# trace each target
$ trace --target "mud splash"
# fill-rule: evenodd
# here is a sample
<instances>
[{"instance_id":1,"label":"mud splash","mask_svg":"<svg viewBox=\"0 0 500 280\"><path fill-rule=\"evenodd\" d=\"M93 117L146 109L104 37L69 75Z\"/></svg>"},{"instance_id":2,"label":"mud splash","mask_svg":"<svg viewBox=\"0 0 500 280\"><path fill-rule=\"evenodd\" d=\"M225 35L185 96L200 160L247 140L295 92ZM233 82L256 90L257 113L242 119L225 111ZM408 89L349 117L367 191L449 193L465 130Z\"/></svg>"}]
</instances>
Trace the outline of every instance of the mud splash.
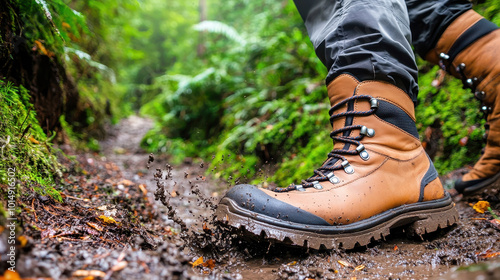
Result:
<instances>
[{"instance_id":1,"label":"mud splash","mask_svg":"<svg viewBox=\"0 0 500 280\"><path fill-rule=\"evenodd\" d=\"M171 199L184 200L189 199L172 191L178 183L172 181L172 166L167 164L164 170L157 169L154 176L157 184L155 196L168 210L169 217L181 227L182 248L187 249L192 255L201 256L215 260L218 268L210 272L214 276L224 271L238 277L258 276L264 279L302 279L306 278L321 279L331 279L341 277L397 278L402 277L418 278L423 277L436 277L444 274L454 266L465 266L485 261L485 253L500 251L500 239L499 230L486 223L483 218L477 218L477 214L464 200L457 205L461 215L460 223L452 228L411 238L403 229L392 230L387 240L377 242L352 250L316 250L285 246L267 239L234 229L214 220L213 213L217 206L213 198L205 196L199 186L188 179L187 172L185 178L190 192L196 201L196 205L204 207L205 215L197 217L202 224L202 230L187 227L177 213L171 203ZM486 198L495 203L499 202L497 190L490 190L470 200Z\"/></svg>"}]
</instances>

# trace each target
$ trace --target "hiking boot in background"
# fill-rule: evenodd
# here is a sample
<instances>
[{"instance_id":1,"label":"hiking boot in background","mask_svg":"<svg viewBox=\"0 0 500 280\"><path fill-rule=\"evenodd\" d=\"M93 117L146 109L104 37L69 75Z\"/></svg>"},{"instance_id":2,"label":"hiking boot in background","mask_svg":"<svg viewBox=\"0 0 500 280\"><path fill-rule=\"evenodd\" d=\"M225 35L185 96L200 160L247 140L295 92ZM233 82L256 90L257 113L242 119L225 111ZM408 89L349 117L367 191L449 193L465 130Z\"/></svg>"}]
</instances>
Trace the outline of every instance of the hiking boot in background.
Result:
<instances>
[{"instance_id":1,"label":"hiking boot in background","mask_svg":"<svg viewBox=\"0 0 500 280\"><path fill-rule=\"evenodd\" d=\"M435 48L426 55L427 60L439 65L452 75L462 80L464 87L471 89L477 99L481 101L481 110L484 114L487 121L485 125L486 131L485 135L486 145L481 157L471 170L460 179L455 182L455 188L459 193L470 194L486 187L496 182L500 177L500 98L496 98L500 91L500 31L496 25L485 19L473 10L469 10L458 17L450 24L441 36Z\"/></svg>"}]
</instances>

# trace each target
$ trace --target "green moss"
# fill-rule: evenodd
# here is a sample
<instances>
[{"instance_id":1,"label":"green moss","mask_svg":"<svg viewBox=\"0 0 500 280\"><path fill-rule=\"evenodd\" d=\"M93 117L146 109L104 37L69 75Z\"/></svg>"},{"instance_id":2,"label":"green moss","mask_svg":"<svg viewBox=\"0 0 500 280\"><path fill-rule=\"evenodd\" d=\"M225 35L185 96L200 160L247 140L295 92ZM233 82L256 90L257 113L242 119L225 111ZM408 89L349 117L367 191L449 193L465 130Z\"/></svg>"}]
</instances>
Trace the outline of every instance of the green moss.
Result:
<instances>
[{"instance_id":1,"label":"green moss","mask_svg":"<svg viewBox=\"0 0 500 280\"><path fill-rule=\"evenodd\" d=\"M55 180L62 176L62 167L58 162L54 154L49 140L38 123L34 109L30 102L30 97L28 91L22 87L17 87L10 83L0 80L0 145L1 149L0 154L1 159L0 164L0 185L7 185L8 179L8 168L14 168L16 179L20 186L18 190L20 194L30 188L42 195L47 195L56 200L61 201L61 197L59 193L55 188ZM6 189L1 189L4 193Z\"/></svg>"}]
</instances>

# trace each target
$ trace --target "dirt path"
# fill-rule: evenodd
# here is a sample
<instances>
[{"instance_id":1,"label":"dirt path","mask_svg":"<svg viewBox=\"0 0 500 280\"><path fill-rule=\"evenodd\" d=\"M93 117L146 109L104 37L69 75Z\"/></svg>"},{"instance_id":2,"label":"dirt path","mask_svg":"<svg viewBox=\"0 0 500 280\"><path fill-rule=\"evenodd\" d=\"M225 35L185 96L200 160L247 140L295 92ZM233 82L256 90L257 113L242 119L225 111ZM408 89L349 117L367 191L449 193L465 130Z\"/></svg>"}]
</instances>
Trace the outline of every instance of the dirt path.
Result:
<instances>
[{"instance_id":1,"label":"dirt path","mask_svg":"<svg viewBox=\"0 0 500 280\"><path fill-rule=\"evenodd\" d=\"M74 186L66 195L62 205L35 197L25 201L37 212L37 219L27 215L24 227L30 244L23 249L21 275L25 277L50 277L54 279L85 279L139 279L195 279L199 278L222 279L332 279L336 278L363 279L420 279L424 278L469 279L479 275L480 279L500 279L500 260L496 256L500 249L500 231L488 222L489 215L477 213L469 204L481 199L491 201L493 209L498 210L499 195L493 190L457 204L461 219L457 226L431 235L424 236L424 240L407 239L404 232L393 231L385 242L376 242L365 247L350 251L313 252L300 249L283 247L260 240L248 241L214 227L209 218L213 211L211 205L217 202L226 187L223 183L205 179L207 166L198 162L171 168L165 158L157 157L147 170L148 155L138 147L141 139L151 126L151 122L133 115L113 128L113 136L101 143L102 155L76 155L87 175L72 174L66 178L68 184ZM159 181L165 192L166 206L154 199ZM114 217L120 224L104 223L99 214ZM191 263L204 256L204 264L194 267ZM184 224L189 234L179 234ZM450 272L460 267L463 271Z\"/></svg>"}]
</instances>

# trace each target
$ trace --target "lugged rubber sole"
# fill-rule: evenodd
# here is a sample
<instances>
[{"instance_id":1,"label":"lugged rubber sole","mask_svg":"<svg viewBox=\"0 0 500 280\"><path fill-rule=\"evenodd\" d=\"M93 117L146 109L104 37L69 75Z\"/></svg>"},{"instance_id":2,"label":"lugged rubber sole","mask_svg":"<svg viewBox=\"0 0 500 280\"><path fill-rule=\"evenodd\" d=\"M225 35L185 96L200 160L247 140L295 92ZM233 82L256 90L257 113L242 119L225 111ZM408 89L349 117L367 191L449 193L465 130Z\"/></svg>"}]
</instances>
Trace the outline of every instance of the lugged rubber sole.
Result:
<instances>
[{"instance_id":1,"label":"lugged rubber sole","mask_svg":"<svg viewBox=\"0 0 500 280\"><path fill-rule=\"evenodd\" d=\"M287 222L252 212L237 205L230 199L223 197L215 213L216 219L232 227L272 240L289 245L318 249L334 249L339 248L350 249L360 246L364 246L372 242L385 238L393 228L404 227L407 233L418 236L451 226L457 222L459 215L448 193L445 198L438 200L405 205L389 210L364 220L347 225L339 226L311 226Z\"/></svg>"}]
</instances>

